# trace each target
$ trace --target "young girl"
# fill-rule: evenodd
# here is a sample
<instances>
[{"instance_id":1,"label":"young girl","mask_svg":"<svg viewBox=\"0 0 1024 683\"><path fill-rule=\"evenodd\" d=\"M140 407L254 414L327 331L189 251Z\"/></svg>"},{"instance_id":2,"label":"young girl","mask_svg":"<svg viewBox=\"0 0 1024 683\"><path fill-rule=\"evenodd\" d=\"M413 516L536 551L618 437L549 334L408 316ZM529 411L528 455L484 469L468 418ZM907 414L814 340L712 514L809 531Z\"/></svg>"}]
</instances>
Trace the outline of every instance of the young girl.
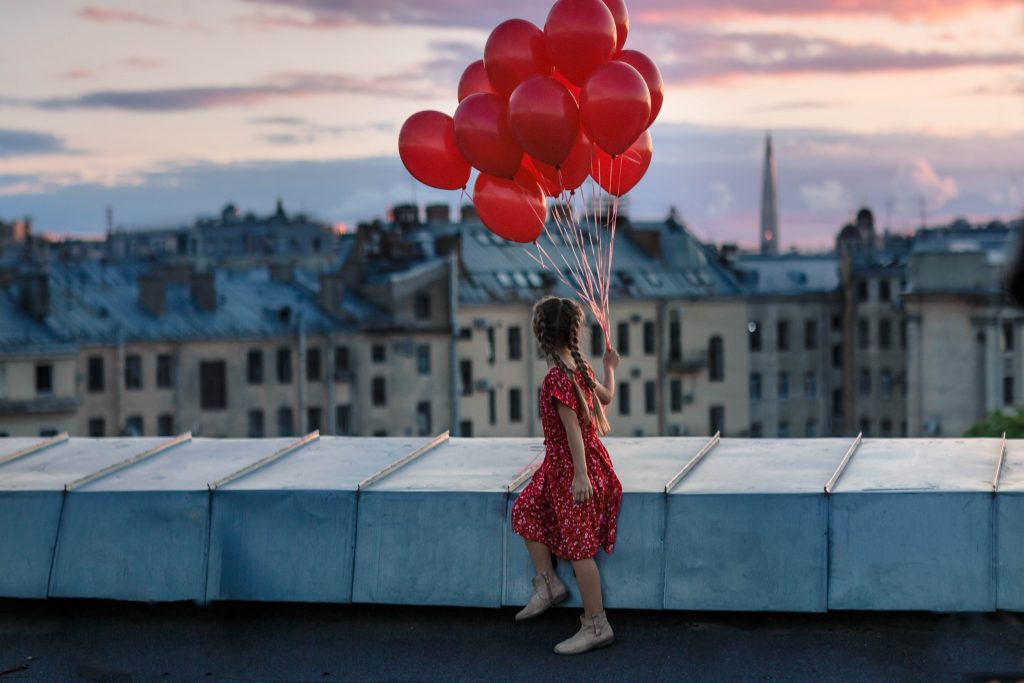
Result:
<instances>
[{"instance_id":1,"label":"young girl","mask_svg":"<svg viewBox=\"0 0 1024 683\"><path fill-rule=\"evenodd\" d=\"M581 306L568 298L544 297L534 307L533 328L541 350L550 366L541 386L540 399L546 451L544 460L512 508L512 529L523 536L537 574L532 580L534 592L527 606L516 615L516 621L531 618L568 597L567 589L552 568L552 554L571 561L584 605L581 629L572 637L555 646L556 654L576 654L611 644L614 638L604 611L599 572L594 559L600 547L607 553L613 552L622 491L607 451L598 437L609 432L601 404L611 403L615 388L614 371L620 361L617 352L610 348L603 358L605 381L599 385L579 349L579 336L585 320Z\"/></svg>"}]
</instances>

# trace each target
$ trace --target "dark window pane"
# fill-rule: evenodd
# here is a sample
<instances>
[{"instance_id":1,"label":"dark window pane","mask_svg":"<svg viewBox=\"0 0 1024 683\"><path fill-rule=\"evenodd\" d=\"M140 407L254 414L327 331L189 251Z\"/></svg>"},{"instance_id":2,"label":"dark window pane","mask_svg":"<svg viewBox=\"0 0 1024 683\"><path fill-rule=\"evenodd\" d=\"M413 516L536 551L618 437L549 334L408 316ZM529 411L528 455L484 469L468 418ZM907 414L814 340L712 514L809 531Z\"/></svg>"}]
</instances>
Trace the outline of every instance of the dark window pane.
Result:
<instances>
[{"instance_id":1,"label":"dark window pane","mask_svg":"<svg viewBox=\"0 0 1024 683\"><path fill-rule=\"evenodd\" d=\"M762 375L757 372L750 373L749 384L749 396L750 400L755 401L762 399Z\"/></svg>"},{"instance_id":2,"label":"dark window pane","mask_svg":"<svg viewBox=\"0 0 1024 683\"><path fill-rule=\"evenodd\" d=\"M473 391L473 370L472 361L464 359L465 360L460 360L460 375L461 391L463 395L470 395Z\"/></svg>"},{"instance_id":3,"label":"dark window pane","mask_svg":"<svg viewBox=\"0 0 1024 683\"><path fill-rule=\"evenodd\" d=\"M748 325L749 341L750 345L749 346L750 351L760 351L762 347L762 333L760 321L751 321Z\"/></svg>"},{"instance_id":4,"label":"dark window pane","mask_svg":"<svg viewBox=\"0 0 1024 683\"><path fill-rule=\"evenodd\" d=\"M278 409L277 414L277 423L279 436L294 436L294 426L293 413L291 407L283 407Z\"/></svg>"},{"instance_id":5,"label":"dark window pane","mask_svg":"<svg viewBox=\"0 0 1024 683\"><path fill-rule=\"evenodd\" d=\"M125 387L128 389L142 389L142 360L140 356L132 354L125 357Z\"/></svg>"},{"instance_id":6,"label":"dark window pane","mask_svg":"<svg viewBox=\"0 0 1024 683\"><path fill-rule=\"evenodd\" d=\"M724 406L714 405L709 408L709 424L710 432L712 435L719 432L724 431L724 419L725 411Z\"/></svg>"},{"instance_id":7,"label":"dark window pane","mask_svg":"<svg viewBox=\"0 0 1024 683\"><path fill-rule=\"evenodd\" d=\"M675 319L669 321L669 361L682 361L681 325L681 321Z\"/></svg>"},{"instance_id":8,"label":"dark window pane","mask_svg":"<svg viewBox=\"0 0 1024 683\"><path fill-rule=\"evenodd\" d=\"M173 357L169 354L159 354L157 357L157 374L156 379L157 387L162 388L171 388L173 385Z\"/></svg>"},{"instance_id":9,"label":"dark window pane","mask_svg":"<svg viewBox=\"0 0 1024 683\"><path fill-rule=\"evenodd\" d=\"M227 408L226 365L225 361L201 361L200 366L200 405L203 410L220 410Z\"/></svg>"},{"instance_id":10,"label":"dark window pane","mask_svg":"<svg viewBox=\"0 0 1024 683\"><path fill-rule=\"evenodd\" d=\"M681 412L683 403L682 386L681 380L677 379L673 379L670 383L670 408L671 412L676 413Z\"/></svg>"},{"instance_id":11,"label":"dark window pane","mask_svg":"<svg viewBox=\"0 0 1024 683\"><path fill-rule=\"evenodd\" d=\"M373 344L371 348L371 360L375 363L382 363L386 362L386 347L382 344Z\"/></svg>"},{"instance_id":12,"label":"dark window pane","mask_svg":"<svg viewBox=\"0 0 1024 683\"><path fill-rule=\"evenodd\" d=\"M521 422L523 417L522 404L522 391L518 388L511 388L509 391L509 412L510 422L515 423Z\"/></svg>"},{"instance_id":13,"label":"dark window pane","mask_svg":"<svg viewBox=\"0 0 1024 683\"><path fill-rule=\"evenodd\" d=\"M417 345L416 353L417 365L417 374L425 376L430 375L431 371L431 350L428 344Z\"/></svg>"},{"instance_id":14,"label":"dark window pane","mask_svg":"<svg viewBox=\"0 0 1024 683\"><path fill-rule=\"evenodd\" d=\"M157 436L174 436L174 416L170 414L160 414L157 419Z\"/></svg>"},{"instance_id":15,"label":"dark window pane","mask_svg":"<svg viewBox=\"0 0 1024 683\"><path fill-rule=\"evenodd\" d=\"M496 408L496 393L494 389L489 389L488 394L488 403L489 423L492 425L496 424L497 409Z\"/></svg>"},{"instance_id":16,"label":"dark window pane","mask_svg":"<svg viewBox=\"0 0 1024 683\"><path fill-rule=\"evenodd\" d=\"M323 429L322 420L322 409L319 407L307 407L307 427L306 432L310 433L314 431L319 431Z\"/></svg>"},{"instance_id":17,"label":"dark window pane","mask_svg":"<svg viewBox=\"0 0 1024 683\"><path fill-rule=\"evenodd\" d=\"M520 360L522 357L522 339L521 328L518 326L510 326L508 329L508 354L509 360Z\"/></svg>"},{"instance_id":18,"label":"dark window pane","mask_svg":"<svg viewBox=\"0 0 1024 683\"><path fill-rule=\"evenodd\" d=\"M278 382L283 384L290 383L292 379L291 350L288 348L279 348L277 351L277 374Z\"/></svg>"},{"instance_id":19,"label":"dark window pane","mask_svg":"<svg viewBox=\"0 0 1024 683\"><path fill-rule=\"evenodd\" d=\"M431 405L429 402L419 402L417 405L417 426L418 434L423 436L432 434L432 428Z\"/></svg>"},{"instance_id":20,"label":"dark window pane","mask_svg":"<svg viewBox=\"0 0 1024 683\"><path fill-rule=\"evenodd\" d=\"M88 422L88 436L96 438L106 436L105 421L103 418L90 418Z\"/></svg>"},{"instance_id":21,"label":"dark window pane","mask_svg":"<svg viewBox=\"0 0 1024 683\"><path fill-rule=\"evenodd\" d=\"M336 406L336 430L338 435L353 435L352 414L351 405L346 404Z\"/></svg>"},{"instance_id":22,"label":"dark window pane","mask_svg":"<svg viewBox=\"0 0 1024 683\"><path fill-rule=\"evenodd\" d=\"M715 336L710 339L709 344L708 360L709 364L709 381L724 381L724 344L721 336Z\"/></svg>"},{"instance_id":23,"label":"dark window pane","mask_svg":"<svg viewBox=\"0 0 1024 683\"><path fill-rule=\"evenodd\" d=\"M421 293L416 295L415 302L415 316L418 321L430 320L431 316L431 298L429 294Z\"/></svg>"},{"instance_id":24,"label":"dark window pane","mask_svg":"<svg viewBox=\"0 0 1024 683\"><path fill-rule=\"evenodd\" d=\"M780 320L777 324L777 347L779 351L785 351L789 349L789 323L785 320Z\"/></svg>"},{"instance_id":25,"label":"dark window pane","mask_svg":"<svg viewBox=\"0 0 1024 683\"><path fill-rule=\"evenodd\" d=\"M818 332L818 328L817 321L813 319L804 320L804 346L806 350L813 350L817 348Z\"/></svg>"},{"instance_id":26,"label":"dark window pane","mask_svg":"<svg viewBox=\"0 0 1024 683\"><path fill-rule=\"evenodd\" d=\"M102 356L91 356L88 360L88 392L95 393L103 392L105 388L104 361Z\"/></svg>"},{"instance_id":27,"label":"dark window pane","mask_svg":"<svg viewBox=\"0 0 1024 683\"><path fill-rule=\"evenodd\" d=\"M346 346L337 346L334 351L335 375L336 379L344 377L351 370L350 365L350 349Z\"/></svg>"},{"instance_id":28,"label":"dark window pane","mask_svg":"<svg viewBox=\"0 0 1024 683\"><path fill-rule=\"evenodd\" d=\"M142 416L138 415L133 415L126 418L125 431L128 436L144 436L144 421Z\"/></svg>"},{"instance_id":29,"label":"dark window pane","mask_svg":"<svg viewBox=\"0 0 1024 683\"><path fill-rule=\"evenodd\" d=\"M645 398L645 413L650 414L655 414L657 409L656 390L656 382L652 381L647 381L644 386Z\"/></svg>"},{"instance_id":30,"label":"dark window pane","mask_svg":"<svg viewBox=\"0 0 1024 683\"><path fill-rule=\"evenodd\" d=\"M247 355L247 381L251 384L262 384L264 375L263 360L264 356L262 350L258 349L250 349Z\"/></svg>"},{"instance_id":31,"label":"dark window pane","mask_svg":"<svg viewBox=\"0 0 1024 683\"><path fill-rule=\"evenodd\" d=\"M643 350L645 355L654 355L656 351L656 336L655 323L652 321L645 321L643 324Z\"/></svg>"},{"instance_id":32,"label":"dark window pane","mask_svg":"<svg viewBox=\"0 0 1024 683\"><path fill-rule=\"evenodd\" d=\"M618 334L618 351L621 357L629 354L629 323L623 322L618 324L617 328Z\"/></svg>"},{"instance_id":33,"label":"dark window pane","mask_svg":"<svg viewBox=\"0 0 1024 683\"><path fill-rule=\"evenodd\" d=\"M248 414L248 434L249 438L263 438L265 434L264 423L264 414L262 410L250 410Z\"/></svg>"},{"instance_id":34,"label":"dark window pane","mask_svg":"<svg viewBox=\"0 0 1024 683\"><path fill-rule=\"evenodd\" d=\"M626 382L621 382L617 388L619 401L618 402L619 414L624 416L630 414L630 385Z\"/></svg>"},{"instance_id":35,"label":"dark window pane","mask_svg":"<svg viewBox=\"0 0 1024 683\"><path fill-rule=\"evenodd\" d=\"M591 356L602 356L604 352L605 346L604 334L600 325L596 324L591 324Z\"/></svg>"},{"instance_id":36,"label":"dark window pane","mask_svg":"<svg viewBox=\"0 0 1024 683\"><path fill-rule=\"evenodd\" d=\"M384 406L387 404L386 387L386 380L382 377L375 377L372 381L371 391L372 397L372 404L375 406Z\"/></svg>"},{"instance_id":37,"label":"dark window pane","mask_svg":"<svg viewBox=\"0 0 1024 683\"><path fill-rule=\"evenodd\" d=\"M313 382L321 380L322 374L321 349L318 347L307 348L306 361L306 376L307 380Z\"/></svg>"}]
</instances>

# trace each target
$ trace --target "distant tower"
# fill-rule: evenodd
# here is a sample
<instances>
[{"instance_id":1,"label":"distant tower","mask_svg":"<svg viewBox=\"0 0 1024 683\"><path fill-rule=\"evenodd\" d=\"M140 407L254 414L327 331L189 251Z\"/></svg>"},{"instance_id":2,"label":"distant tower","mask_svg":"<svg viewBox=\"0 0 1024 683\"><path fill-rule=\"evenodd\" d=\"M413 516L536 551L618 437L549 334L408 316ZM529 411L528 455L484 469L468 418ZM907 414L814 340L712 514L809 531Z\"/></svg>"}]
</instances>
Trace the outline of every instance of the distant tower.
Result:
<instances>
[{"instance_id":1,"label":"distant tower","mask_svg":"<svg viewBox=\"0 0 1024 683\"><path fill-rule=\"evenodd\" d=\"M761 242L761 254L777 254L779 241L777 207L776 169L771 140L770 132L766 137L765 158L763 172L761 203L760 238Z\"/></svg>"}]
</instances>

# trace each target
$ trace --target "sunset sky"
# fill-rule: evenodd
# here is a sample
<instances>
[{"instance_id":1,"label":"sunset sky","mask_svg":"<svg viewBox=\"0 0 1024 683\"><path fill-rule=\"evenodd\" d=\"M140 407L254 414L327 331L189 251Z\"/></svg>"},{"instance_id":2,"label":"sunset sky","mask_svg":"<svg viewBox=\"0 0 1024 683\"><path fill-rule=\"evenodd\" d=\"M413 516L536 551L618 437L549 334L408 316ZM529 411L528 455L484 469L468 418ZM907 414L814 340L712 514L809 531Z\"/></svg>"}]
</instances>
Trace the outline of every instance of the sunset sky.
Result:
<instances>
[{"instance_id":1,"label":"sunset sky","mask_svg":"<svg viewBox=\"0 0 1024 683\"><path fill-rule=\"evenodd\" d=\"M0 0L0 220L32 215L40 232L101 234L108 204L119 227L184 225L233 201L242 209L268 214L279 196L287 208L347 226L382 215L393 202L460 201L459 193L436 192L412 181L397 158L397 131L407 116L425 108L454 113L458 76L468 63L481 57L487 34L498 22L516 15L542 26L551 2L492 0L150 0L79 2L63 0ZM927 220L1008 218L1024 214L1024 5L1018 0L627 0L631 24L626 47L645 51L659 64L666 79L666 104L652 130L655 157L647 176L630 195L633 219L662 219L673 205L700 237L715 241L756 242L760 178L765 132L771 131L777 156L782 246L823 247L862 204L874 208L878 225L906 231Z\"/></svg>"}]
</instances>

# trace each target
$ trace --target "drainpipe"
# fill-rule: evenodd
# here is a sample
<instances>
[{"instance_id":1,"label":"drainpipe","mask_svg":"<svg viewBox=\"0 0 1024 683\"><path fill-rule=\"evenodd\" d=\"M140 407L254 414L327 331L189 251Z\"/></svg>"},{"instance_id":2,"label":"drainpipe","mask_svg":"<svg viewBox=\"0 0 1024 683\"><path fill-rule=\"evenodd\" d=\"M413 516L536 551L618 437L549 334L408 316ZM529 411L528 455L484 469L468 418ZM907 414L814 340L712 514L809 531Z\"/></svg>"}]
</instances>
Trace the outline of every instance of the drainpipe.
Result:
<instances>
[{"instance_id":1,"label":"drainpipe","mask_svg":"<svg viewBox=\"0 0 1024 683\"><path fill-rule=\"evenodd\" d=\"M327 390L327 402L326 413L324 419L325 433L333 435L337 434L337 426L335 423L335 364L334 351L336 340L334 332L329 332L327 336L326 362L324 366L326 370L326 375L325 379Z\"/></svg>"},{"instance_id":2,"label":"drainpipe","mask_svg":"<svg viewBox=\"0 0 1024 683\"><path fill-rule=\"evenodd\" d=\"M125 353L123 333L119 328L116 333L116 378L114 391L116 423L116 434L120 435L121 431L124 426L124 406L125 364Z\"/></svg>"},{"instance_id":3,"label":"drainpipe","mask_svg":"<svg viewBox=\"0 0 1024 683\"><path fill-rule=\"evenodd\" d=\"M299 434L309 433L309 426L306 420L307 395L306 378L306 348L307 344L305 326L305 322L300 311L297 317L298 351L297 373L298 405L298 414L296 422Z\"/></svg>"},{"instance_id":4,"label":"drainpipe","mask_svg":"<svg viewBox=\"0 0 1024 683\"><path fill-rule=\"evenodd\" d=\"M458 256L454 250L449 253L449 290L450 366L449 380L450 388L450 399L451 433L457 436L462 436L460 427L459 414L459 377L457 344L458 340L458 323L457 316L458 294Z\"/></svg>"}]
</instances>

